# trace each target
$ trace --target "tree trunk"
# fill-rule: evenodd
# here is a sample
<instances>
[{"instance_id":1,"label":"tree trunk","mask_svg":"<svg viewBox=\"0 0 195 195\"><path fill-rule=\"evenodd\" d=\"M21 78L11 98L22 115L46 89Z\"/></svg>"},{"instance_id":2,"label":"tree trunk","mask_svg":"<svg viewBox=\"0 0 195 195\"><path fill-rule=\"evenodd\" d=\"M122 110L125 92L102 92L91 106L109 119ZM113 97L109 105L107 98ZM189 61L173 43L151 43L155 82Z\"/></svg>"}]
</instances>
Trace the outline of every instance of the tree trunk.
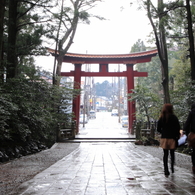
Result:
<instances>
[{"instance_id":1,"label":"tree trunk","mask_svg":"<svg viewBox=\"0 0 195 195\"><path fill-rule=\"evenodd\" d=\"M60 40L59 43L58 52L59 50L59 55L57 59L58 61L56 71L56 82L55 82L57 85L58 87L60 83L61 70L63 61L64 54L65 55L73 42L74 37L76 32L78 21L78 15L77 18L74 20L72 28L72 33L68 42L64 50L62 47L63 47L63 43L65 42L64 40Z\"/></svg>"},{"instance_id":2,"label":"tree trunk","mask_svg":"<svg viewBox=\"0 0 195 195\"><path fill-rule=\"evenodd\" d=\"M17 10L18 0L9 0L9 14L8 31L8 41L7 58L7 79L15 77L17 72L17 61L16 50L16 46L17 28Z\"/></svg>"},{"instance_id":3,"label":"tree trunk","mask_svg":"<svg viewBox=\"0 0 195 195\"><path fill-rule=\"evenodd\" d=\"M57 51L59 43L59 36L62 23L63 12L64 6L64 0L62 0L61 9L60 16L59 21L60 19L57 32L56 44L55 51L54 65L53 72L53 85L57 85L58 82L57 81L58 77L57 79L57 72L59 72L58 68L59 69L58 65L57 63L57 68L56 68L57 58ZM61 66L60 68L61 70ZM61 71L60 69L60 73Z\"/></svg>"},{"instance_id":4,"label":"tree trunk","mask_svg":"<svg viewBox=\"0 0 195 195\"><path fill-rule=\"evenodd\" d=\"M161 63L162 81L163 90L164 94L164 103L170 103L169 84L169 78L168 65L168 61L167 48L166 39L165 30L163 22L163 11L164 7L163 4L163 0L158 0L158 7L159 23L159 27L158 31L157 28L153 21L151 13L150 5L151 1L149 0L147 0L147 11L148 17L152 26L154 33L156 41L157 49L158 49L158 53Z\"/></svg>"},{"instance_id":5,"label":"tree trunk","mask_svg":"<svg viewBox=\"0 0 195 195\"><path fill-rule=\"evenodd\" d=\"M165 30L163 21L163 17L162 14L164 10L163 11L164 7L163 4L163 0L158 0L159 19L159 31L160 37L159 35L160 43L161 60L162 74L162 83L164 94L164 103L170 103L169 86L169 78L168 63L167 46L166 41Z\"/></svg>"},{"instance_id":6,"label":"tree trunk","mask_svg":"<svg viewBox=\"0 0 195 195\"><path fill-rule=\"evenodd\" d=\"M195 60L194 45L194 38L192 26L192 20L191 11L190 4L190 0L186 0L186 5L187 15L188 27L188 31L189 43L190 49L189 47L190 56L191 72L191 80L194 81L195 81Z\"/></svg>"},{"instance_id":7,"label":"tree trunk","mask_svg":"<svg viewBox=\"0 0 195 195\"><path fill-rule=\"evenodd\" d=\"M3 55L3 34L4 20L5 4L5 0L1 0L0 9L0 86L4 81L4 70Z\"/></svg>"},{"instance_id":8,"label":"tree trunk","mask_svg":"<svg viewBox=\"0 0 195 195\"><path fill-rule=\"evenodd\" d=\"M63 52L59 52L59 57L57 59L58 62L57 63L56 76L55 83L58 87L60 85L61 75L61 70L63 61L64 53Z\"/></svg>"}]
</instances>

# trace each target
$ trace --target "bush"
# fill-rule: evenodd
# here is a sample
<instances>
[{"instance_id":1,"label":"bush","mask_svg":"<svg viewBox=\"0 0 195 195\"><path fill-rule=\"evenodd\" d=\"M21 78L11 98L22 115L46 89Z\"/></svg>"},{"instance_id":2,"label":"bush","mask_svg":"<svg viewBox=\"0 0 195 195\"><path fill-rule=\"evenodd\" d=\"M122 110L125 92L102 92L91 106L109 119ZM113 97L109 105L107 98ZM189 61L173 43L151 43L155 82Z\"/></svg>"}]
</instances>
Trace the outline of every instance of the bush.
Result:
<instances>
[{"instance_id":1,"label":"bush","mask_svg":"<svg viewBox=\"0 0 195 195\"><path fill-rule=\"evenodd\" d=\"M70 121L71 115L60 111L59 107L66 106L67 102L69 102L72 97L72 95L69 88L63 87L54 87L38 77L32 79L21 78L9 80L9 82L5 83L0 89L0 146L6 145L7 142L21 143L26 143L30 141L36 141L41 142L50 147L54 142L55 144L57 125L60 120L67 123ZM68 90L68 95L64 95L66 94L65 90Z\"/></svg>"}]
</instances>

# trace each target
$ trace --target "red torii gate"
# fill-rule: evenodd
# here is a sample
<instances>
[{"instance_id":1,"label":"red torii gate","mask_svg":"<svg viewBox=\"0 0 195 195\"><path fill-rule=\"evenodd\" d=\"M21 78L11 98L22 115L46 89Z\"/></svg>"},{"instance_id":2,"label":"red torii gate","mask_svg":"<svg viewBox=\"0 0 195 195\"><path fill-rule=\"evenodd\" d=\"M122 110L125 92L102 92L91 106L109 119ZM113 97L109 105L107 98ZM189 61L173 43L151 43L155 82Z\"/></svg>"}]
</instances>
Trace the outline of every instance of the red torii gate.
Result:
<instances>
[{"instance_id":1,"label":"red torii gate","mask_svg":"<svg viewBox=\"0 0 195 195\"><path fill-rule=\"evenodd\" d=\"M150 62L152 57L156 56L157 54L157 49L137 53L110 55L100 55L84 54L66 53L64 56L63 62L71 63L75 65L75 69L74 71L66 72L61 72L61 76L73 76L74 78L75 85L74 86L75 89L80 89L81 79L81 77L127 77L127 94L131 93L131 89L134 89L134 77L146 77L148 76L147 72L141 72L135 71L133 70L133 66L138 63L141 63ZM133 122L135 119L135 103L133 102L128 101L128 105L129 127L129 133L132 133L132 128ZM75 116L77 123L77 128L76 126L77 134L79 131L79 126L80 104L80 95L73 100L73 112ZM108 72L108 64L126 64L127 69L125 70L127 71L119 72ZM99 72L89 72L81 71L81 68L82 64L99 64ZM47 49L54 57L55 55L55 50L51 49Z\"/></svg>"}]
</instances>

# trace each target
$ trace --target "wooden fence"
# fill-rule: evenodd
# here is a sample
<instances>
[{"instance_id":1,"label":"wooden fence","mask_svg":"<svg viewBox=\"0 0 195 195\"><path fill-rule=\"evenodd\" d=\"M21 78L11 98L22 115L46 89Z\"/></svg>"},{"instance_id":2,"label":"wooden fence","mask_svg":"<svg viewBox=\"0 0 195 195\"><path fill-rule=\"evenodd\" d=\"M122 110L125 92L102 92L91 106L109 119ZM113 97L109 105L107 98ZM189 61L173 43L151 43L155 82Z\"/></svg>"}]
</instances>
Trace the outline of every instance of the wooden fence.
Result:
<instances>
[{"instance_id":1,"label":"wooden fence","mask_svg":"<svg viewBox=\"0 0 195 195\"><path fill-rule=\"evenodd\" d=\"M57 132L57 141L59 142L63 141L67 139L74 139L76 134L76 122L75 120L73 121L72 122L70 127L66 126L61 126L59 125Z\"/></svg>"}]
</instances>

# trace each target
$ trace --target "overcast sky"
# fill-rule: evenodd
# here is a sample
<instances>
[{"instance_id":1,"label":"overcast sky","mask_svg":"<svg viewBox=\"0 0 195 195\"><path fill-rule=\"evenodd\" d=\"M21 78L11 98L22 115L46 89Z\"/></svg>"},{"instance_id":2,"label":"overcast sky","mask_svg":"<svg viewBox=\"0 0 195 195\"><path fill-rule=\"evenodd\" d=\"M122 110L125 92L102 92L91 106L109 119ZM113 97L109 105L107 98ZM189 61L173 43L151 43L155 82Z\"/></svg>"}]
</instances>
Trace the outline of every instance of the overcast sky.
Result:
<instances>
[{"instance_id":1,"label":"overcast sky","mask_svg":"<svg viewBox=\"0 0 195 195\"><path fill-rule=\"evenodd\" d=\"M92 19L90 25L80 24L73 44L70 49L70 52L83 53L88 52L86 53L111 54L129 53L132 45L139 39L146 40L147 36L151 30L148 19L145 15L145 12L137 10L137 5L130 6L129 0L107 0L103 3L99 3L97 7L93 9L93 13L99 14L107 19L106 21L101 21L96 19Z\"/></svg>"},{"instance_id":2,"label":"overcast sky","mask_svg":"<svg viewBox=\"0 0 195 195\"><path fill-rule=\"evenodd\" d=\"M147 17L146 16L146 12L137 10L138 5L134 4L133 6L130 6L129 0L106 0L105 2L99 3L97 7L92 10L93 14L99 15L107 19L102 21L94 18L91 21L90 25L84 24L79 24L74 41L68 52L75 53L101 54L122 54L129 53L133 44L139 39L143 40L146 45L147 37L152 30ZM42 67L47 70L52 71L53 67L53 57L42 57L37 59L37 65ZM67 64L63 64L62 71L66 71ZM54 45L50 45L54 50Z\"/></svg>"}]
</instances>

